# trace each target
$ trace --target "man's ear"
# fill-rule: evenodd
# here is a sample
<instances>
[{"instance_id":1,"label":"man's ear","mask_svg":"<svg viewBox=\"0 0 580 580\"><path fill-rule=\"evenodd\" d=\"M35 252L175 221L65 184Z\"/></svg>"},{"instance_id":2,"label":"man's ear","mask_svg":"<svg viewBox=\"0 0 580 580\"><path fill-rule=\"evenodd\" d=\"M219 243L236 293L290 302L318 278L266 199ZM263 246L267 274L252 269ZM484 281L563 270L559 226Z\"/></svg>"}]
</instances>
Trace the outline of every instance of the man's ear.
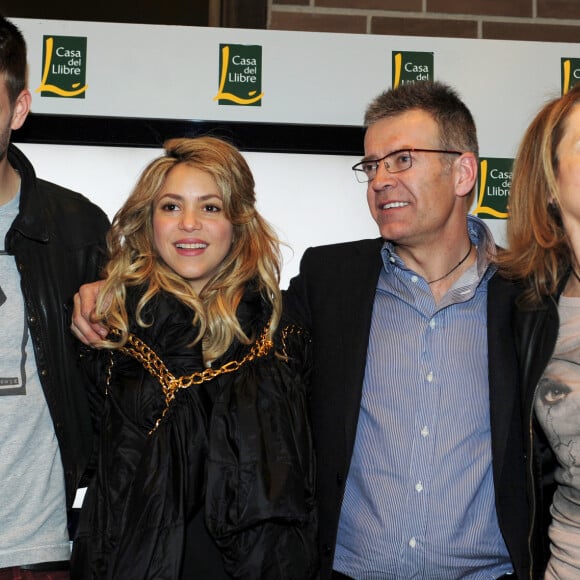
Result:
<instances>
[{"instance_id":1,"label":"man's ear","mask_svg":"<svg viewBox=\"0 0 580 580\"><path fill-rule=\"evenodd\" d=\"M462 154L460 158L456 162L456 178L455 187L457 196L462 197L469 195L473 190L477 179L478 169L478 163L475 155L471 152L467 152Z\"/></svg>"},{"instance_id":2,"label":"man's ear","mask_svg":"<svg viewBox=\"0 0 580 580\"><path fill-rule=\"evenodd\" d=\"M22 126L30 110L31 104L31 94L28 89L24 89L19 94L15 102L13 109L11 127L12 130L17 130Z\"/></svg>"}]
</instances>

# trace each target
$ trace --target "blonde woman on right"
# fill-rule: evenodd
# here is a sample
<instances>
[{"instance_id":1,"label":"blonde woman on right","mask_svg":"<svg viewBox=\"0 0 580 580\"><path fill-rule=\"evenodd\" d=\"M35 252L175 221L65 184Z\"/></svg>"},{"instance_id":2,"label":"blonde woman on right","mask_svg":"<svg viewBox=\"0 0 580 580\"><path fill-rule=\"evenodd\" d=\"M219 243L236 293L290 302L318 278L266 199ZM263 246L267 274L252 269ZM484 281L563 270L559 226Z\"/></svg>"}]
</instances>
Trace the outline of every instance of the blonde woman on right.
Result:
<instances>
[{"instance_id":1,"label":"blonde woman on right","mask_svg":"<svg viewBox=\"0 0 580 580\"><path fill-rule=\"evenodd\" d=\"M577 580L580 576L580 86L576 86L565 95L550 101L539 111L524 135L514 163L507 228L509 249L500 253L498 260L501 273L521 285L522 291L516 303L514 330L522 380L524 423L532 520L529 535L532 579Z\"/></svg>"}]
</instances>

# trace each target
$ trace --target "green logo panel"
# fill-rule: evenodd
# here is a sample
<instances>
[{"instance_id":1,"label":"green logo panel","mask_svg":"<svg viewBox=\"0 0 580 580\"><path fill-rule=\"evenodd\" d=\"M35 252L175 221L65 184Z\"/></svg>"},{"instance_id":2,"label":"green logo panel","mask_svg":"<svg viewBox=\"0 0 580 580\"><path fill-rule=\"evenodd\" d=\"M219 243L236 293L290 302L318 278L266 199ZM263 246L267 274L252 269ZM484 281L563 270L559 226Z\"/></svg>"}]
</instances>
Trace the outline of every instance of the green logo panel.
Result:
<instances>
[{"instance_id":1,"label":"green logo panel","mask_svg":"<svg viewBox=\"0 0 580 580\"><path fill-rule=\"evenodd\" d=\"M580 58L561 58L561 91L562 95L566 94L570 89L580 82Z\"/></svg>"},{"instance_id":2,"label":"green logo panel","mask_svg":"<svg viewBox=\"0 0 580 580\"><path fill-rule=\"evenodd\" d=\"M76 98L85 98L85 93L88 87L86 83L87 41L87 37L57 36L43 36L43 69L41 85L35 90L45 97Z\"/></svg>"},{"instance_id":3,"label":"green logo panel","mask_svg":"<svg viewBox=\"0 0 580 580\"><path fill-rule=\"evenodd\" d=\"M508 216L508 211L509 193L511 185L513 159L509 158L480 158L480 163L479 180L477 192L477 204L472 213L484 219L506 219Z\"/></svg>"},{"instance_id":4,"label":"green logo panel","mask_svg":"<svg viewBox=\"0 0 580 580\"><path fill-rule=\"evenodd\" d=\"M254 106L261 106L261 101L263 97L262 88L262 46L256 45L220 44L220 63L219 74L220 80L218 94L213 98L221 105Z\"/></svg>"},{"instance_id":5,"label":"green logo panel","mask_svg":"<svg viewBox=\"0 0 580 580\"><path fill-rule=\"evenodd\" d=\"M392 56L392 86L395 88L402 84L411 83L419 81L434 80L434 54L431 52L411 52L393 51Z\"/></svg>"}]
</instances>

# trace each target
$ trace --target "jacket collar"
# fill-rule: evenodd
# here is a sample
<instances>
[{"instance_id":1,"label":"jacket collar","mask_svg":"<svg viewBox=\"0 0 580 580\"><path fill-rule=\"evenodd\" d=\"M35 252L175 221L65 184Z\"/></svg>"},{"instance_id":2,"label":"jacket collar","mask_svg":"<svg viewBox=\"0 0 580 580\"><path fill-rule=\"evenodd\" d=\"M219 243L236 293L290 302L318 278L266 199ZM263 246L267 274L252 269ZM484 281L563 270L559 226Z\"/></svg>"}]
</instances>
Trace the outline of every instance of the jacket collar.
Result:
<instances>
[{"instance_id":1,"label":"jacket collar","mask_svg":"<svg viewBox=\"0 0 580 580\"><path fill-rule=\"evenodd\" d=\"M19 213L14 221L11 229L16 230L25 237L42 242L48 242L49 238L46 215L45 202L38 193L36 175L33 166L24 154L14 145L10 143L7 154L9 163L20 174L21 180Z\"/></svg>"}]
</instances>

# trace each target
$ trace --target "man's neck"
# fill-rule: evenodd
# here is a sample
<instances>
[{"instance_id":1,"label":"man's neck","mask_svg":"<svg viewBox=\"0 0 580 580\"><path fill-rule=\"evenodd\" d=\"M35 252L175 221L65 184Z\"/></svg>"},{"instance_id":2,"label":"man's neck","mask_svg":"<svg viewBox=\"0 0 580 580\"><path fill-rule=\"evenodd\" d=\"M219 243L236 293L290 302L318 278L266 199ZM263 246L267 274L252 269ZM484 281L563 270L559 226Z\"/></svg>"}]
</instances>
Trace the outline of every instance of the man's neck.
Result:
<instances>
[{"instance_id":1,"label":"man's neck","mask_svg":"<svg viewBox=\"0 0 580 580\"><path fill-rule=\"evenodd\" d=\"M423 244L418 247L397 247L397 253L407 267L421 275L427 282L437 304L455 282L476 260L477 252L473 250L471 241L466 226L463 230L449 240L443 238L438 242L433 241L429 244Z\"/></svg>"},{"instance_id":2,"label":"man's neck","mask_svg":"<svg viewBox=\"0 0 580 580\"><path fill-rule=\"evenodd\" d=\"M0 162L0 205L4 205L13 199L19 191L20 185L20 175L9 163L6 157Z\"/></svg>"}]
</instances>

